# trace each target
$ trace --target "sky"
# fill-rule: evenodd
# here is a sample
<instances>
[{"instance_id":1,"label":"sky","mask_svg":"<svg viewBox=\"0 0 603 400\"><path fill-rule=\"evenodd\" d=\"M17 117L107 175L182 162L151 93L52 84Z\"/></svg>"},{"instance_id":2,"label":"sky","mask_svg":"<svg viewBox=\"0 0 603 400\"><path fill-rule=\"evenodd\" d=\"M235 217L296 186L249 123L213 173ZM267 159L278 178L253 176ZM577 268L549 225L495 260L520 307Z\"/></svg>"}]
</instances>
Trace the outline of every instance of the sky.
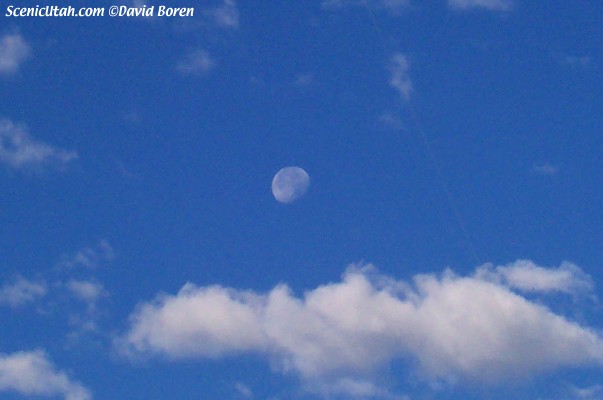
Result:
<instances>
[{"instance_id":1,"label":"sky","mask_svg":"<svg viewBox=\"0 0 603 400\"><path fill-rule=\"evenodd\" d=\"M41 0L3 3L0 33L0 399L301 399L458 399L603 400L603 210L603 134L603 8L599 1L453 0L329 0L273 2L152 0L146 5L194 8L188 17L7 17L7 8L41 5L82 7L143 6L143 2ZM287 166L295 175L274 176Z\"/></svg>"}]
</instances>

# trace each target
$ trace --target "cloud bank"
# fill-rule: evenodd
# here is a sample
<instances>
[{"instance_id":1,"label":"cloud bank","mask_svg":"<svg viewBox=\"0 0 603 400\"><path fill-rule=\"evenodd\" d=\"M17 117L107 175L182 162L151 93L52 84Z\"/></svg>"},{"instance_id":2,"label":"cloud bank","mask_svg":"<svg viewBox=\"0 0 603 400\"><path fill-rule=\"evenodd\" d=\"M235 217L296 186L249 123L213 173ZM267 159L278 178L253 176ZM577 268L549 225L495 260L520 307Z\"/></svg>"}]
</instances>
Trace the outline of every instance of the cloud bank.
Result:
<instances>
[{"instance_id":1,"label":"cloud bank","mask_svg":"<svg viewBox=\"0 0 603 400\"><path fill-rule=\"evenodd\" d=\"M176 295L161 294L151 302L140 304L130 317L130 328L118 341L121 351L131 355L159 355L170 359L215 358L250 353L266 355L278 370L296 374L315 387L377 394L371 378L391 362L402 360L416 364L427 379L477 380L492 384L527 377L559 368L603 364L603 339L591 329L571 321L541 304L527 299L520 293L571 293L591 290L591 279L575 265L566 263L557 268L545 268L528 261L519 261L510 265L495 268L489 265L478 268L472 276L461 277L448 270L439 276L432 274L416 275L410 283L380 275L370 266L348 268L340 282L325 284L298 297L283 283L265 294L216 286L199 287L188 282Z\"/></svg>"},{"instance_id":2,"label":"cloud bank","mask_svg":"<svg viewBox=\"0 0 603 400\"><path fill-rule=\"evenodd\" d=\"M29 352L19 352L11 354L0 354L0 392L15 392L24 396L49 396L53 397L60 396L66 400L88 400L92 399L90 392L83 386L79 383L72 380L62 371L57 371L49 360L44 352L38 350Z\"/></svg>"}]
</instances>

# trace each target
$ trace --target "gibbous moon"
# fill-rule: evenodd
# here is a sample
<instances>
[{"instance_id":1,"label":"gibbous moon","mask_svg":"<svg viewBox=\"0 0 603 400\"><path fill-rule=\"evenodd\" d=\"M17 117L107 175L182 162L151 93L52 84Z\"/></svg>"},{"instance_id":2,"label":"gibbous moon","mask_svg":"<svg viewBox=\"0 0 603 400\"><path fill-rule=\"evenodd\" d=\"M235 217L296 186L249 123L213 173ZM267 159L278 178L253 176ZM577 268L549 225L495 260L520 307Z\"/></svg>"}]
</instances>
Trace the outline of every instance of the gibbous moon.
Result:
<instances>
[{"instance_id":1,"label":"gibbous moon","mask_svg":"<svg viewBox=\"0 0 603 400\"><path fill-rule=\"evenodd\" d=\"M277 172L272 181L272 193L276 200L282 203L290 203L296 200L305 194L309 187L310 183L310 178L304 169L294 166L283 168Z\"/></svg>"}]
</instances>

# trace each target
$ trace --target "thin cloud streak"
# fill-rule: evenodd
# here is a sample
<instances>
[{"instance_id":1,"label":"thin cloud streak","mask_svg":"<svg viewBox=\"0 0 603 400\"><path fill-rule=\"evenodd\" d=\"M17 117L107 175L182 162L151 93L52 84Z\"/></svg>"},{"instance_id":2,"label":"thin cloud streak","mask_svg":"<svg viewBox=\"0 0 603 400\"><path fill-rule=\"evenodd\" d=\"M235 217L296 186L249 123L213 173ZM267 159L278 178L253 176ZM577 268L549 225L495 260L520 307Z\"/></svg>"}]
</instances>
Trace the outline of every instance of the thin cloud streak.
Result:
<instances>
[{"instance_id":1,"label":"thin cloud streak","mask_svg":"<svg viewBox=\"0 0 603 400\"><path fill-rule=\"evenodd\" d=\"M557 175L558 171L559 173L559 168L551 164L546 163L544 164L538 164L533 166L532 169L533 172L539 175L546 176L552 176Z\"/></svg>"},{"instance_id":2,"label":"thin cloud streak","mask_svg":"<svg viewBox=\"0 0 603 400\"><path fill-rule=\"evenodd\" d=\"M410 0L343 0L324 0L322 3L322 7L326 9L335 9L354 6L355 7L368 7L369 11L376 10L384 10L393 16L398 16L404 11L408 9L411 4Z\"/></svg>"},{"instance_id":3,"label":"thin cloud streak","mask_svg":"<svg viewBox=\"0 0 603 400\"><path fill-rule=\"evenodd\" d=\"M477 8L493 11L508 11L512 9L514 4L512 0L448 0L448 4L450 8L460 10L467 10Z\"/></svg>"}]
</instances>

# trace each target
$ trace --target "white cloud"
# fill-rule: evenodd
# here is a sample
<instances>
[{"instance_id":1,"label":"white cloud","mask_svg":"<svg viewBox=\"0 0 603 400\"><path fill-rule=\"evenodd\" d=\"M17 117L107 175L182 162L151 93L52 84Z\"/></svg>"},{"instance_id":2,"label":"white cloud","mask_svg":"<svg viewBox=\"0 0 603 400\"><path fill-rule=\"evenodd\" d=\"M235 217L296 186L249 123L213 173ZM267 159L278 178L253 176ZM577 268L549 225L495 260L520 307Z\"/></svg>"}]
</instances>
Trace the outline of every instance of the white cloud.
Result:
<instances>
[{"instance_id":1,"label":"white cloud","mask_svg":"<svg viewBox=\"0 0 603 400\"><path fill-rule=\"evenodd\" d=\"M44 296L47 292L46 285L42 283L35 283L20 277L14 283L6 284L0 288L0 305L7 304L12 307L16 307L35 300Z\"/></svg>"},{"instance_id":2,"label":"white cloud","mask_svg":"<svg viewBox=\"0 0 603 400\"><path fill-rule=\"evenodd\" d=\"M265 354L279 370L299 374L304 380L325 391L345 390L349 393L377 393L377 387L372 385L375 374L394 360L415 360L427 379L474 379L494 383L516 378L521 379L554 369L594 364L603 366L603 340L592 330L572 322L542 305L530 301L511 289L569 292L590 287L577 270L564 264L559 269L547 269L522 261L500 269L482 267L472 276L460 277L447 270L441 277L430 274L416 276L411 284L380 275L370 268L349 268L341 282L327 284L305 293L302 298L296 297L286 285L279 285L264 295L217 286L197 287L188 283L175 295L160 295L153 302L141 304L131 316L131 327L118 343L130 354L162 355L171 358L218 357L245 352Z\"/></svg>"},{"instance_id":3,"label":"white cloud","mask_svg":"<svg viewBox=\"0 0 603 400\"><path fill-rule=\"evenodd\" d=\"M101 297L107 295L102 285L96 282L83 280L71 280L66 283L66 286L73 295L78 299L92 306L98 301Z\"/></svg>"},{"instance_id":4,"label":"white cloud","mask_svg":"<svg viewBox=\"0 0 603 400\"><path fill-rule=\"evenodd\" d=\"M207 50L199 49L191 51L185 55L183 59L178 62L176 66L177 71L184 75L198 75L207 73L215 67L216 63Z\"/></svg>"},{"instance_id":5,"label":"white cloud","mask_svg":"<svg viewBox=\"0 0 603 400\"><path fill-rule=\"evenodd\" d=\"M32 351L30 352L19 352L11 354L0 354L0 391L11 392L15 392L25 396L60 396L66 400L87 400L92 399L90 392L83 386L80 383L72 381L63 371L57 371L43 351Z\"/></svg>"},{"instance_id":6,"label":"white cloud","mask_svg":"<svg viewBox=\"0 0 603 400\"><path fill-rule=\"evenodd\" d=\"M98 323L100 316L98 304L102 299L109 296L103 285L93 280L82 280L72 279L61 284L62 287L66 289L69 296L67 298L68 302L64 307L64 311L69 311L69 323L75 330L70 333L70 338L75 339L84 334L95 333L99 333ZM85 305L84 311L76 305L73 300Z\"/></svg>"},{"instance_id":7,"label":"white cloud","mask_svg":"<svg viewBox=\"0 0 603 400\"><path fill-rule=\"evenodd\" d=\"M240 382L236 382L235 387L236 391L244 398L248 399L252 399L253 397L253 391L246 385Z\"/></svg>"},{"instance_id":8,"label":"white cloud","mask_svg":"<svg viewBox=\"0 0 603 400\"><path fill-rule=\"evenodd\" d=\"M7 34L0 38L0 74L13 74L17 72L22 63L28 59L31 55L31 49L29 45L20 34Z\"/></svg>"},{"instance_id":9,"label":"white cloud","mask_svg":"<svg viewBox=\"0 0 603 400\"><path fill-rule=\"evenodd\" d=\"M391 59L389 66L390 78L389 82L392 87L397 90L400 95L407 101L410 99L413 89L412 82L409 75L410 63L407 57L400 53L395 53Z\"/></svg>"},{"instance_id":10,"label":"white cloud","mask_svg":"<svg viewBox=\"0 0 603 400\"><path fill-rule=\"evenodd\" d=\"M585 400L600 400L603 396L603 385L594 385L589 387L581 388L575 387L571 389L576 399Z\"/></svg>"},{"instance_id":11,"label":"white cloud","mask_svg":"<svg viewBox=\"0 0 603 400\"><path fill-rule=\"evenodd\" d=\"M513 0L448 0L448 6L454 9L464 10L474 8L481 8L494 11L506 11L510 10L513 6Z\"/></svg>"},{"instance_id":12,"label":"white cloud","mask_svg":"<svg viewBox=\"0 0 603 400\"><path fill-rule=\"evenodd\" d=\"M155 302L141 305L131 318L132 328L124 342L137 352L158 352L173 358L202 357L218 357L229 353L255 350L263 348L267 342L259 318L261 309L258 296L250 293L231 291L218 286L199 288L189 282L174 296L163 295L157 298Z\"/></svg>"},{"instance_id":13,"label":"white cloud","mask_svg":"<svg viewBox=\"0 0 603 400\"><path fill-rule=\"evenodd\" d=\"M586 274L576 265L568 262L564 262L557 268L545 268L537 265L531 261L527 260L519 260L514 263L504 266L499 266L493 269L491 265L486 265L478 269L478 275L483 278L502 282L508 286L526 292L563 292L569 294L588 294L593 290L594 284L591 277Z\"/></svg>"},{"instance_id":14,"label":"white cloud","mask_svg":"<svg viewBox=\"0 0 603 400\"><path fill-rule=\"evenodd\" d=\"M374 9L378 9L384 10L394 15L398 15L410 6L410 0L325 0L321 3L323 7L329 9L346 7L351 6L368 7L370 11Z\"/></svg>"},{"instance_id":15,"label":"white cloud","mask_svg":"<svg viewBox=\"0 0 603 400\"><path fill-rule=\"evenodd\" d=\"M239 12L236 4L234 0L224 0L220 6L208 9L206 13L212 20L214 24L222 28L235 29L239 27Z\"/></svg>"},{"instance_id":16,"label":"white cloud","mask_svg":"<svg viewBox=\"0 0 603 400\"><path fill-rule=\"evenodd\" d=\"M96 269L105 265L114 259L115 255L113 248L107 240L100 240L96 245L84 248L76 252L75 254L63 256L61 262L60 260L59 265L67 268L75 268Z\"/></svg>"},{"instance_id":17,"label":"white cloud","mask_svg":"<svg viewBox=\"0 0 603 400\"><path fill-rule=\"evenodd\" d=\"M78 156L75 151L68 151L56 148L32 138L23 126L14 124L11 120L0 119L0 162L16 169L26 169L30 168L35 169L47 165L63 165L75 160Z\"/></svg>"},{"instance_id":18,"label":"white cloud","mask_svg":"<svg viewBox=\"0 0 603 400\"><path fill-rule=\"evenodd\" d=\"M347 378L342 378L328 383L314 384L308 387L308 391L321 395L324 398L342 398L361 398L397 400L409 400L408 396L398 395L394 395L374 382L367 380Z\"/></svg>"}]
</instances>

